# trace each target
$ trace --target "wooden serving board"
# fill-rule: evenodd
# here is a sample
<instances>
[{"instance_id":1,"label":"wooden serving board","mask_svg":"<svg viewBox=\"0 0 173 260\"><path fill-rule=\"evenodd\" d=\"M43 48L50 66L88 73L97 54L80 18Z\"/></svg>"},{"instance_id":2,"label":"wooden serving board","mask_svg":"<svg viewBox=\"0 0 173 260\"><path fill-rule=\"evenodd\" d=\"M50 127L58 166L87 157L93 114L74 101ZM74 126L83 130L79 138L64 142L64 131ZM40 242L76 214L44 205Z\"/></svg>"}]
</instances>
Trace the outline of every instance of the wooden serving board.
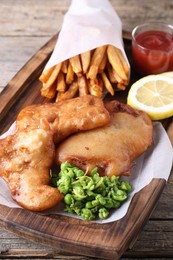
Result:
<instances>
[{"instance_id":1,"label":"wooden serving board","mask_svg":"<svg viewBox=\"0 0 173 260\"><path fill-rule=\"evenodd\" d=\"M72 218L55 215L45 216L22 209L13 209L0 205L0 226L25 238L66 251L77 254L108 259L119 259L123 252L133 245L145 223L149 217L159 198L165 185L164 179L153 179L151 183L135 195L131 203L127 213L122 219L108 224L97 224L90 221L83 221ZM5 132L16 118L16 116L21 109L27 105L35 103L41 103L48 102L48 100L40 96L40 91L41 85L38 78L52 52L58 36L56 34L52 39L37 52L24 66L9 83L0 95L0 133ZM131 47L128 34L125 34L126 38L125 43L126 50L128 57L131 63ZM119 92L116 97L118 100L126 102L127 91L125 92ZM132 82L137 79L137 75L131 75ZM163 123L167 127L169 123L167 120Z\"/></svg>"}]
</instances>

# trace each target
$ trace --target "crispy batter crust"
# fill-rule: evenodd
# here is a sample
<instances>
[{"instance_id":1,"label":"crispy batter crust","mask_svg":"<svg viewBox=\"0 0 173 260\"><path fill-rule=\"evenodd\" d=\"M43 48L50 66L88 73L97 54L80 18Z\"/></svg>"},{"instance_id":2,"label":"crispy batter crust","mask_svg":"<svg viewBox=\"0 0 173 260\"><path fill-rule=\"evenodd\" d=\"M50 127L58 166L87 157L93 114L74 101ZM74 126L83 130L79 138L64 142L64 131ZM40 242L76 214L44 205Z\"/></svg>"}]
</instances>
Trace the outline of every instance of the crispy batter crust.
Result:
<instances>
[{"instance_id":1,"label":"crispy batter crust","mask_svg":"<svg viewBox=\"0 0 173 260\"><path fill-rule=\"evenodd\" d=\"M54 159L55 149L55 145L71 134L80 131L96 128L108 123L110 119L110 116L101 99L91 96L86 96L52 104L36 105L27 107L21 111L17 118L16 123L17 126L14 135L12 135L0 140L0 176L3 177L8 184L12 194L13 199L22 206L27 209L35 211L40 211L48 209L59 203L63 196L57 189L50 186L50 180L49 171Z\"/></svg>"},{"instance_id":2,"label":"crispy batter crust","mask_svg":"<svg viewBox=\"0 0 173 260\"><path fill-rule=\"evenodd\" d=\"M60 145L56 151L56 156L55 156L57 164L59 164L64 161L67 161L81 168L85 171L91 171L97 165L100 174L109 176L116 175L129 175L132 166L135 159L143 153L152 143L152 133L153 127L150 118L143 112L135 110L129 106L116 101L112 101L105 104L106 107L110 114L111 119L109 124L98 129L94 129L86 132L87 133L78 133L68 138Z\"/></svg>"}]
</instances>

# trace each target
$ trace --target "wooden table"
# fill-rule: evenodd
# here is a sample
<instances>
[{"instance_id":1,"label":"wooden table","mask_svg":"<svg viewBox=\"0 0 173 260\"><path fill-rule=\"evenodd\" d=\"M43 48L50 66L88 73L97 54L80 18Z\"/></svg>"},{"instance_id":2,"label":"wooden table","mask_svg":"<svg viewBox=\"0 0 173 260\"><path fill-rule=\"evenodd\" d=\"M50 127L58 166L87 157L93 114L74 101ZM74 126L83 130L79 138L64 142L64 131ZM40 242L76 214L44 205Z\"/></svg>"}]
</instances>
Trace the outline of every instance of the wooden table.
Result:
<instances>
[{"instance_id":1,"label":"wooden table","mask_svg":"<svg viewBox=\"0 0 173 260\"><path fill-rule=\"evenodd\" d=\"M68 9L71 0L24 0L1 0L0 5L0 91L4 88L8 82L33 54L56 33L60 29L64 15ZM169 180L154 211L150 217L138 239L134 244L132 248L123 255L122 259L169 259L173 259L173 174ZM135 0L112 0L110 1L122 20L124 31L131 31L135 25L148 21L163 21L173 24L173 5L171 0L166 0L159 2L156 0L151 1ZM56 259L92 259L87 257L73 255L48 247L23 239L9 232L0 229L0 259Z\"/></svg>"}]
</instances>

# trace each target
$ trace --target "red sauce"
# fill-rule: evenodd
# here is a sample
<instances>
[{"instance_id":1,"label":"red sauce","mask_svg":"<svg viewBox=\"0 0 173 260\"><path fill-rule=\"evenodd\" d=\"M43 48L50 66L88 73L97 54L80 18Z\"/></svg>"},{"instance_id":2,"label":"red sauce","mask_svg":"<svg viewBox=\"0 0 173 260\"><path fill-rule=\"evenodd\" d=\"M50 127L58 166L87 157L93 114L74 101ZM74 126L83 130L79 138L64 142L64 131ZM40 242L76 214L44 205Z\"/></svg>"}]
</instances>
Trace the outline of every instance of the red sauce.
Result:
<instances>
[{"instance_id":1,"label":"red sauce","mask_svg":"<svg viewBox=\"0 0 173 260\"><path fill-rule=\"evenodd\" d=\"M135 67L138 72L143 76L151 74L155 74L160 73L167 71L173 71L173 38L172 34L166 32L160 31L156 31L152 30L154 31L147 31L140 34L136 36L135 41L133 41L132 46L132 50L134 62Z\"/></svg>"}]
</instances>

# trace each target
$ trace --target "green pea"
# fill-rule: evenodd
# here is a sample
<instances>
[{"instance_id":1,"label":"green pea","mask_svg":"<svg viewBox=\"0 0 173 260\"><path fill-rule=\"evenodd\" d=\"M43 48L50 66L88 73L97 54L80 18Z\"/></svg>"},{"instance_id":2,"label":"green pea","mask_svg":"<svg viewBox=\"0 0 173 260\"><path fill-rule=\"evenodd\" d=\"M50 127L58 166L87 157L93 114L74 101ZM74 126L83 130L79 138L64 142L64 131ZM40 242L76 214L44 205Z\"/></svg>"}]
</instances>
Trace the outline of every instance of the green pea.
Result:
<instances>
[{"instance_id":1,"label":"green pea","mask_svg":"<svg viewBox=\"0 0 173 260\"><path fill-rule=\"evenodd\" d=\"M106 198L106 202L104 206L105 208L109 209L114 208L114 203L112 199L110 198Z\"/></svg>"},{"instance_id":2,"label":"green pea","mask_svg":"<svg viewBox=\"0 0 173 260\"><path fill-rule=\"evenodd\" d=\"M75 201L74 205L73 206L73 207L82 209L82 207L83 209L85 205L83 201L79 200L81 201Z\"/></svg>"},{"instance_id":3,"label":"green pea","mask_svg":"<svg viewBox=\"0 0 173 260\"><path fill-rule=\"evenodd\" d=\"M83 176L79 178L79 180L81 184L81 186L84 188L82 189L93 190L95 188L93 179L91 177L87 176Z\"/></svg>"},{"instance_id":4,"label":"green pea","mask_svg":"<svg viewBox=\"0 0 173 260\"><path fill-rule=\"evenodd\" d=\"M107 187L109 189L111 186L111 181L109 177L105 176L104 175L103 180L105 187Z\"/></svg>"},{"instance_id":5,"label":"green pea","mask_svg":"<svg viewBox=\"0 0 173 260\"><path fill-rule=\"evenodd\" d=\"M58 180L57 185L58 189L63 193L65 194L69 191L71 180L69 176L63 176L62 178Z\"/></svg>"},{"instance_id":6,"label":"green pea","mask_svg":"<svg viewBox=\"0 0 173 260\"><path fill-rule=\"evenodd\" d=\"M84 172L83 171L79 169L75 169L75 174L76 178L80 177L84 175Z\"/></svg>"},{"instance_id":7,"label":"green pea","mask_svg":"<svg viewBox=\"0 0 173 260\"><path fill-rule=\"evenodd\" d=\"M97 193L96 193L92 190L87 190L86 192L88 200L91 200L96 197Z\"/></svg>"},{"instance_id":8,"label":"green pea","mask_svg":"<svg viewBox=\"0 0 173 260\"><path fill-rule=\"evenodd\" d=\"M103 177L99 177L97 175L95 179L94 177L95 189L96 189L102 185L103 181Z\"/></svg>"},{"instance_id":9,"label":"green pea","mask_svg":"<svg viewBox=\"0 0 173 260\"><path fill-rule=\"evenodd\" d=\"M120 207L121 205L120 201L112 200L113 205L112 208L116 209Z\"/></svg>"},{"instance_id":10,"label":"green pea","mask_svg":"<svg viewBox=\"0 0 173 260\"><path fill-rule=\"evenodd\" d=\"M74 196L78 199L81 199L86 198L87 195L85 194L83 188L79 185L75 185L73 188L73 193L77 196Z\"/></svg>"},{"instance_id":11,"label":"green pea","mask_svg":"<svg viewBox=\"0 0 173 260\"><path fill-rule=\"evenodd\" d=\"M68 186L63 183L59 183L58 186L59 191L64 194L67 194L69 190L69 186Z\"/></svg>"},{"instance_id":12,"label":"green pea","mask_svg":"<svg viewBox=\"0 0 173 260\"><path fill-rule=\"evenodd\" d=\"M93 196L94 198L97 194L92 190L87 190L86 192L88 196Z\"/></svg>"},{"instance_id":13,"label":"green pea","mask_svg":"<svg viewBox=\"0 0 173 260\"><path fill-rule=\"evenodd\" d=\"M68 195L67 193L64 197L64 200L65 204L70 205L73 203L74 203L74 199L72 195L68 193Z\"/></svg>"},{"instance_id":14,"label":"green pea","mask_svg":"<svg viewBox=\"0 0 173 260\"><path fill-rule=\"evenodd\" d=\"M98 215L100 219L104 219L108 218L109 214L108 210L105 208L100 208L99 211Z\"/></svg>"},{"instance_id":15,"label":"green pea","mask_svg":"<svg viewBox=\"0 0 173 260\"><path fill-rule=\"evenodd\" d=\"M61 171L63 171L63 172L67 169L71 167L71 164L67 162L63 162L60 167Z\"/></svg>"},{"instance_id":16,"label":"green pea","mask_svg":"<svg viewBox=\"0 0 173 260\"><path fill-rule=\"evenodd\" d=\"M85 207L89 209L93 208L93 206L92 201L88 201L87 203L86 201Z\"/></svg>"},{"instance_id":17,"label":"green pea","mask_svg":"<svg viewBox=\"0 0 173 260\"><path fill-rule=\"evenodd\" d=\"M81 217L86 220L91 220L95 218L95 217L91 210L86 208L83 208L81 211Z\"/></svg>"},{"instance_id":18,"label":"green pea","mask_svg":"<svg viewBox=\"0 0 173 260\"><path fill-rule=\"evenodd\" d=\"M96 199L101 205L105 205L106 203L106 199L100 194L99 193L96 197Z\"/></svg>"},{"instance_id":19,"label":"green pea","mask_svg":"<svg viewBox=\"0 0 173 260\"><path fill-rule=\"evenodd\" d=\"M95 215L95 219L96 217L97 212L98 214L99 207L100 206L96 206L90 209L93 214Z\"/></svg>"},{"instance_id":20,"label":"green pea","mask_svg":"<svg viewBox=\"0 0 173 260\"><path fill-rule=\"evenodd\" d=\"M107 194L107 188L103 182L98 186L100 187L96 188L95 192L96 190L96 193L103 195L101 196L106 196Z\"/></svg>"},{"instance_id":21,"label":"green pea","mask_svg":"<svg viewBox=\"0 0 173 260\"><path fill-rule=\"evenodd\" d=\"M120 184L119 188L123 190L128 192L129 194L132 190L132 187L130 183L124 180L120 182Z\"/></svg>"},{"instance_id":22,"label":"green pea","mask_svg":"<svg viewBox=\"0 0 173 260\"><path fill-rule=\"evenodd\" d=\"M115 209L120 207L122 203L127 197L129 193L132 189L132 186L126 181L122 181L116 176L112 176L110 179L108 176L100 177L97 168L94 168L89 176L85 174L82 170L72 165L67 162L61 163L60 171L58 174L54 174L54 172L50 172L50 174L52 185L55 185L64 195L65 211L71 214L76 214L80 216L84 219L89 220L95 219L97 216L102 219L108 218L109 214L109 210L113 208Z\"/></svg>"},{"instance_id":23,"label":"green pea","mask_svg":"<svg viewBox=\"0 0 173 260\"><path fill-rule=\"evenodd\" d=\"M111 182L117 183L119 179L119 176L112 176L111 178Z\"/></svg>"},{"instance_id":24,"label":"green pea","mask_svg":"<svg viewBox=\"0 0 173 260\"><path fill-rule=\"evenodd\" d=\"M98 206L100 204L99 200L96 200L96 199L92 201L92 203L93 207Z\"/></svg>"},{"instance_id":25,"label":"green pea","mask_svg":"<svg viewBox=\"0 0 173 260\"><path fill-rule=\"evenodd\" d=\"M75 176L75 175L72 169L70 169L67 173L66 175L70 177L71 179L72 181L73 179Z\"/></svg>"},{"instance_id":26,"label":"green pea","mask_svg":"<svg viewBox=\"0 0 173 260\"><path fill-rule=\"evenodd\" d=\"M99 176L98 172L98 168L96 167L91 171L90 175L91 177L98 176Z\"/></svg>"},{"instance_id":27,"label":"green pea","mask_svg":"<svg viewBox=\"0 0 173 260\"><path fill-rule=\"evenodd\" d=\"M121 190L118 190L114 193L112 193L112 196L114 200L122 201L126 199L127 197L127 196L126 192L125 192Z\"/></svg>"}]
</instances>

